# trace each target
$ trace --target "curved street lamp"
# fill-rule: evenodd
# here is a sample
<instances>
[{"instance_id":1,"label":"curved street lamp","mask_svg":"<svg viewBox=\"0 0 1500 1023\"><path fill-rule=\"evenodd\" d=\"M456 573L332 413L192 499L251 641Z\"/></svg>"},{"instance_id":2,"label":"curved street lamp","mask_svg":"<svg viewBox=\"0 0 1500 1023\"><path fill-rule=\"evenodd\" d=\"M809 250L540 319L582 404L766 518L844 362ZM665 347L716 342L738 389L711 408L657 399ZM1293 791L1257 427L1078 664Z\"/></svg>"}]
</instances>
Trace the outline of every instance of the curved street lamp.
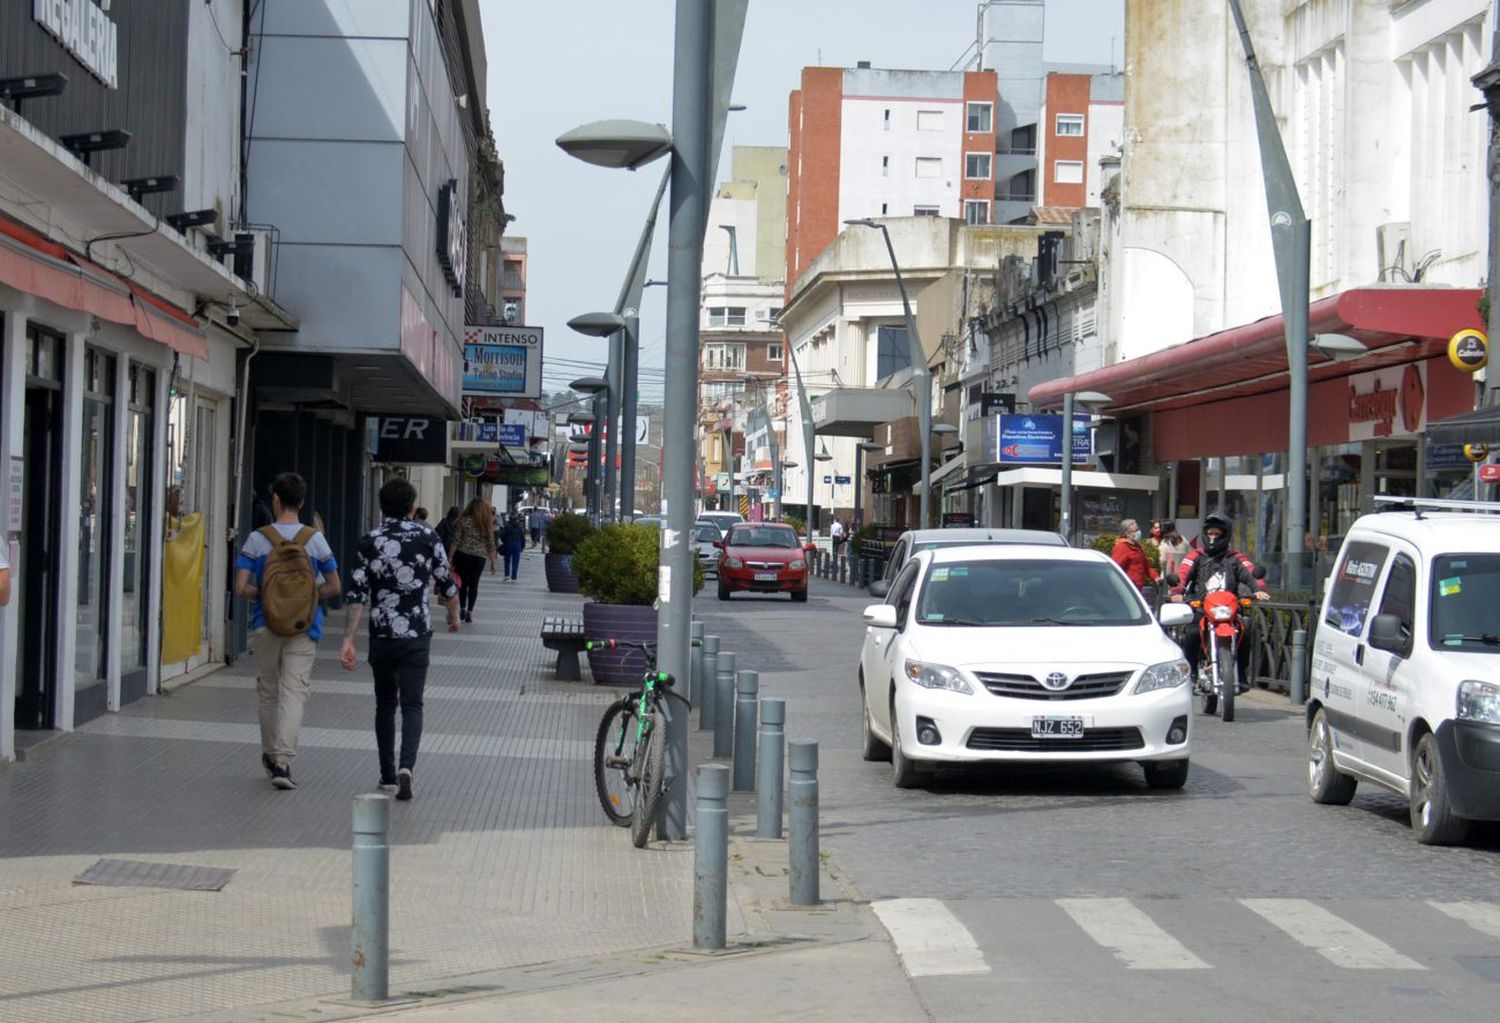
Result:
<instances>
[{"instance_id":1,"label":"curved street lamp","mask_svg":"<svg viewBox=\"0 0 1500 1023\"><path fill-rule=\"evenodd\" d=\"M571 156L597 166L634 170L670 152L672 148L672 135L665 125L625 119L612 119L588 123L563 134L556 139L556 144Z\"/></svg>"},{"instance_id":2,"label":"curved street lamp","mask_svg":"<svg viewBox=\"0 0 1500 1023\"><path fill-rule=\"evenodd\" d=\"M608 382L605 416L603 488L606 519L614 517L618 498L623 497L623 487L617 486L617 448L620 452L619 464L634 465L634 380L623 371L623 342L626 323L625 318L614 312L586 313L567 322L570 328L587 336L610 339L606 375ZM629 407L622 418L622 389L626 392L625 402ZM622 444L622 433L629 439L628 448ZM623 499L617 503L623 513L624 503ZM634 486L633 474L629 485Z\"/></svg>"},{"instance_id":3,"label":"curved street lamp","mask_svg":"<svg viewBox=\"0 0 1500 1023\"><path fill-rule=\"evenodd\" d=\"M573 381L569 386L572 390L593 397L590 422L594 423L594 428L590 431L588 463L585 481L586 504L591 518L597 525L600 516L601 494L599 474L600 452L600 422L603 418L602 397L608 389L608 383L603 377L583 377Z\"/></svg>"}]
</instances>

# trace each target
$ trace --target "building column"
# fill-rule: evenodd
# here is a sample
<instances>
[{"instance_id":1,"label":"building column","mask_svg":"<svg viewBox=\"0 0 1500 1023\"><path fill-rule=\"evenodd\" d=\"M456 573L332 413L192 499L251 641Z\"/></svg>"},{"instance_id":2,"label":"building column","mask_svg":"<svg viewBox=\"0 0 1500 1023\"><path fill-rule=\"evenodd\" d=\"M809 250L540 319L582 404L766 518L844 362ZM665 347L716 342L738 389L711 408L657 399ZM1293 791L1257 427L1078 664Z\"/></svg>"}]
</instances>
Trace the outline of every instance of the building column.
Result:
<instances>
[{"instance_id":1,"label":"building column","mask_svg":"<svg viewBox=\"0 0 1500 1023\"><path fill-rule=\"evenodd\" d=\"M110 462L108 507L112 509L110 520L101 526L108 531L109 559L99 570L104 573L101 590L106 594L107 617L106 688L107 710L117 712L121 705L121 642L123 619L124 543L127 514L125 473L128 445L130 359L125 352L115 352L113 390L116 398L110 407L112 448L109 454Z\"/></svg>"},{"instance_id":2,"label":"building column","mask_svg":"<svg viewBox=\"0 0 1500 1023\"><path fill-rule=\"evenodd\" d=\"M167 464L167 438L171 368L154 368L155 392L152 396L152 435L148 440L148 464L146 476L155 491L149 503L151 511L150 522L136 527L138 534L154 537L153 552L158 564L155 571L149 573L147 648L144 655L147 668L147 694L156 694L159 690L161 671L160 659L162 636L161 625L165 547L165 487L161 485L169 478L170 468ZM189 415L196 415L196 409L189 408ZM121 399L128 399L128 393L123 393Z\"/></svg>"},{"instance_id":3,"label":"building column","mask_svg":"<svg viewBox=\"0 0 1500 1023\"><path fill-rule=\"evenodd\" d=\"M76 661L78 598L78 570L81 553L81 533L79 509L83 507L80 471L83 460L82 417L84 398L85 355L88 336L80 331L65 334L62 409L62 470L60 510L60 550L58 560L59 581L57 603L58 640L55 665L57 684L54 713L57 730L68 732L74 729L74 702L76 687Z\"/></svg>"},{"instance_id":4,"label":"building column","mask_svg":"<svg viewBox=\"0 0 1500 1023\"><path fill-rule=\"evenodd\" d=\"M0 463L6 474L5 506L0 511L6 518L0 541L7 545L7 557L12 567L12 593L10 605L0 608L0 762L15 760L14 717L19 655L18 617L14 608L21 598L19 581L14 570L18 560L16 550L10 548L10 535L17 524L9 520L11 473L19 469L23 443L25 403L25 352L27 317L23 314L7 310L0 325L0 358L4 361L0 377L4 384L0 395Z\"/></svg>"}]
</instances>

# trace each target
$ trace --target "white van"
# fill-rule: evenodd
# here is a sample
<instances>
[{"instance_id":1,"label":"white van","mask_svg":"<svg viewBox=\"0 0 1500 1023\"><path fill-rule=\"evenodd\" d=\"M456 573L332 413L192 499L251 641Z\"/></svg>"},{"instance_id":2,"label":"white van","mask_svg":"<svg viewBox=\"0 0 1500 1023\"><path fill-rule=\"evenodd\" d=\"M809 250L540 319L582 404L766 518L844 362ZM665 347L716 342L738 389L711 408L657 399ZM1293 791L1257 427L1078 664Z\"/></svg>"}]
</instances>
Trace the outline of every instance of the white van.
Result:
<instances>
[{"instance_id":1,"label":"white van","mask_svg":"<svg viewBox=\"0 0 1500 1023\"><path fill-rule=\"evenodd\" d=\"M1352 799L1358 780L1376 783L1409 799L1412 825L1420 843L1451 844L1464 840L1470 820L1500 820L1500 503L1410 500L1383 504L1384 511L1358 518L1345 538L1325 595L1315 636L1307 711L1310 796L1318 803L1344 805Z\"/></svg>"}]
</instances>

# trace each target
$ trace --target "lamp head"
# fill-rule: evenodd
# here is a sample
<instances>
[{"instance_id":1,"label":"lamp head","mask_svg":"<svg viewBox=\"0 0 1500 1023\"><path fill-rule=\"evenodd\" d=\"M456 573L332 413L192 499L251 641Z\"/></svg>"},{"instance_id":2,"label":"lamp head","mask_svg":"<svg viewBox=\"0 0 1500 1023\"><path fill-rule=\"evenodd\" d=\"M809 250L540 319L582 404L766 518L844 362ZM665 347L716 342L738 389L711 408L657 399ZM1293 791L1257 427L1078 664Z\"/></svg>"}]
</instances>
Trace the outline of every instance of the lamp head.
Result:
<instances>
[{"instance_id":1,"label":"lamp head","mask_svg":"<svg viewBox=\"0 0 1500 1023\"><path fill-rule=\"evenodd\" d=\"M1333 361L1345 361L1359 358L1369 352L1368 346L1357 338L1344 334L1327 333L1314 335L1310 342L1311 349Z\"/></svg>"},{"instance_id":2,"label":"lamp head","mask_svg":"<svg viewBox=\"0 0 1500 1023\"><path fill-rule=\"evenodd\" d=\"M844 224L848 226L860 226L874 228L878 228L882 226L872 219L868 218L852 218L844 220Z\"/></svg>"},{"instance_id":3,"label":"lamp head","mask_svg":"<svg viewBox=\"0 0 1500 1023\"><path fill-rule=\"evenodd\" d=\"M623 317L612 312L597 312L580 315L568 321L570 329L589 336L598 337L606 337L624 329L626 324Z\"/></svg>"},{"instance_id":4,"label":"lamp head","mask_svg":"<svg viewBox=\"0 0 1500 1023\"><path fill-rule=\"evenodd\" d=\"M670 152L672 148L672 135L665 125L629 120L604 120L583 125L557 137L556 144L571 156L594 165L633 170Z\"/></svg>"},{"instance_id":5,"label":"lamp head","mask_svg":"<svg viewBox=\"0 0 1500 1023\"><path fill-rule=\"evenodd\" d=\"M583 377L574 381L569 385L572 390L585 394L596 394L608 390L608 383L603 377Z\"/></svg>"}]
</instances>

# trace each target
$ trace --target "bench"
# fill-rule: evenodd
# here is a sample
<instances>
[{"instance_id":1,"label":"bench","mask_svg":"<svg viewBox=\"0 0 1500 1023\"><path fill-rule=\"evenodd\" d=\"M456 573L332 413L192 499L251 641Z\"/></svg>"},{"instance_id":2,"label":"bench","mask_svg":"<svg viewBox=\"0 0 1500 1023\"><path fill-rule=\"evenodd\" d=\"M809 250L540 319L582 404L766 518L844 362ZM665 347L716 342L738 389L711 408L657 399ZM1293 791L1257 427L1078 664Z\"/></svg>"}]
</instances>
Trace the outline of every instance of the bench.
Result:
<instances>
[{"instance_id":1,"label":"bench","mask_svg":"<svg viewBox=\"0 0 1500 1023\"><path fill-rule=\"evenodd\" d=\"M540 635L545 648L557 651L557 679L564 681L581 681L579 654L586 648L583 621L574 619L568 619L558 616L544 617Z\"/></svg>"}]
</instances>

